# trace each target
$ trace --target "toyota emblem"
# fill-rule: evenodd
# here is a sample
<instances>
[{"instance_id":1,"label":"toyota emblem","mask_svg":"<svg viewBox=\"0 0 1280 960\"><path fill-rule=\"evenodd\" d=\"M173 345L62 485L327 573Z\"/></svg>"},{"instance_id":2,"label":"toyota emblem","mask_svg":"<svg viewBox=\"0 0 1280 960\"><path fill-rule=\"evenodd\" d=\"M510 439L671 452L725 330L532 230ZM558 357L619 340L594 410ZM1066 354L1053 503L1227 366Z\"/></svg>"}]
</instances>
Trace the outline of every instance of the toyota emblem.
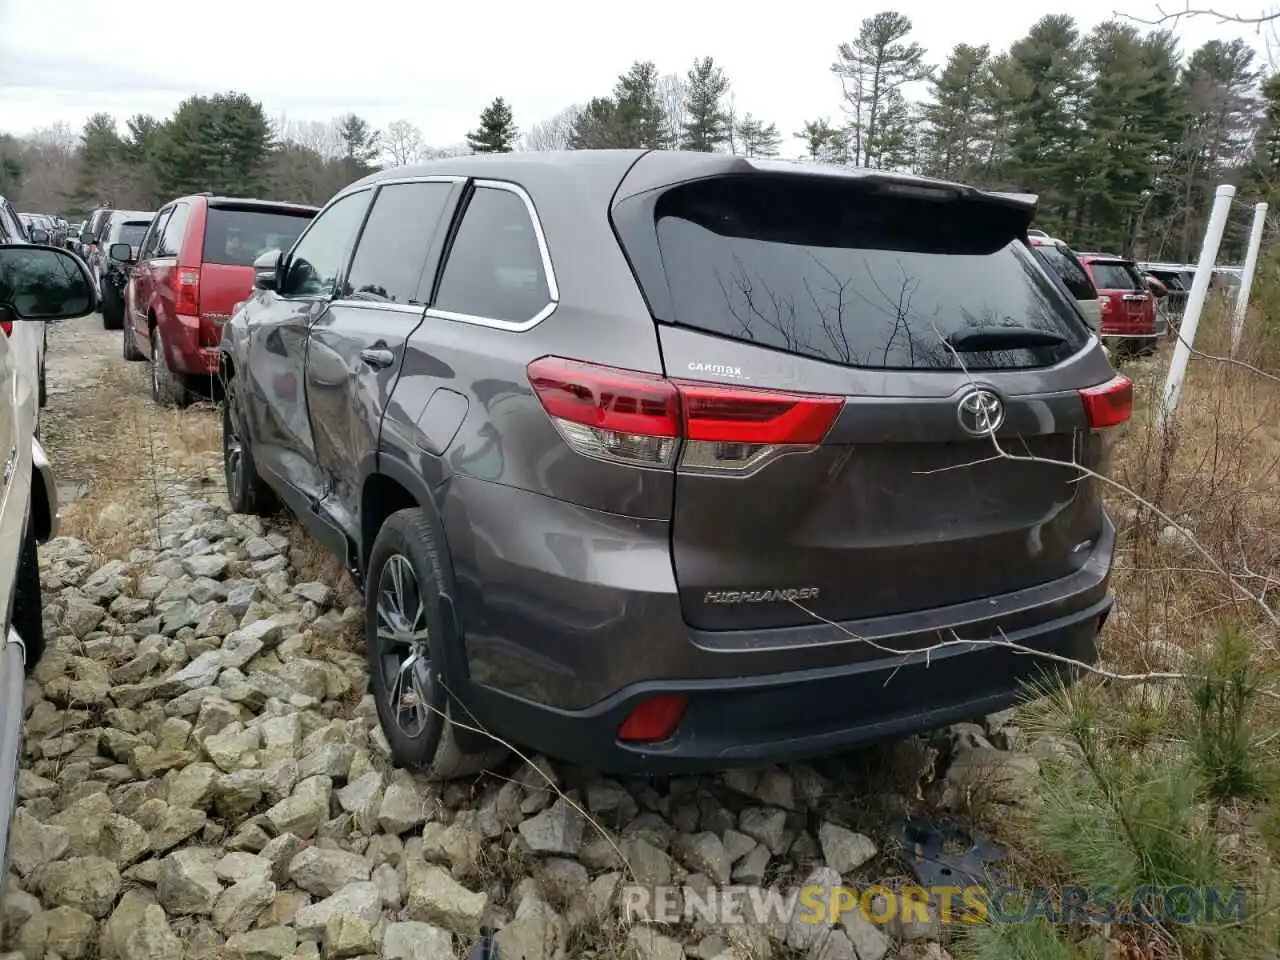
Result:
<instances>
[{"instance_id":1,"label":"toyota emblem","mask_svg":"<svg viewBox=\"0 0 1280 960\"><path fill-rule=\"evenodd\" d=\"M997 431L1004 421L1004 407L999 397L989 390L978 389L965 394L958 403L957 414L959 422L963 429L974 436L987 436Z\"/></svg>"}]
</instances>

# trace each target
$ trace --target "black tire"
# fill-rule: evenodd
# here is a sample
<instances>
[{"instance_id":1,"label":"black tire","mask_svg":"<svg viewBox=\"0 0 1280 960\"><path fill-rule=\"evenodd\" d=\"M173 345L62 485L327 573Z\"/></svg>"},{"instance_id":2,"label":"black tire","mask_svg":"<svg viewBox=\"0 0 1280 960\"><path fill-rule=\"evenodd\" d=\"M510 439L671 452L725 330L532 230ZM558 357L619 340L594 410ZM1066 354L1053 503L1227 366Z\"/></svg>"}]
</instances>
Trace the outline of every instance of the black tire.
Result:
<instances>
[{"instance_id":1,"label":"black tire","mask_svg":"<svg viewBox=\"0 0 1280 960\"><path fill-rule=\"evenodd\" d=\"M366 646L372 690L382 728L397 764L421 770L429 779L443 780L472 775L496 766L509 751L497 743L480 753L466 753L459 747L449 713L456 709L438 678L451 628L442 614L440 598L446 591L445 563L434 527L423 511L413 508L395 512L384 522L373 545L365 578ZM426 634L416 645L379 639L379 622L397 622L401 636ZM399 677L411 678L415 689L394 697L401 709L392 706L393 689ZM402 587L398 620L394 600L397 576ZM403 611L420 609L422 617L411 624ZM423 669L404 668L415 652ZM425 709L402 708L421 701Z\"/></svg>"},{"instance_id":2,"label":"black tire","mask_svg":"<svg viewBox=\"0 0 1280 960\"><path fill-rule=\"evenodd\" d=\"M190 400L184 377L171 370L167 361L160 330L158 326L152 328L150 357L152 398L159 406L174 407L186 407Z\"/></svg>"},{"instance_id":3,"label":"black tire","mask_svg":"<svg viewBox=\"0 0 1280 960\"><path fill-rule=\"evenodd\" d=\"M45 644L43 629L42 598L39 574L37 547L34 531L28 523L20 550L16 577L11 622L22 638L26 652L26 669L29 675L43 655Z\"/></svg>"},{"instance_id":4,"label":"black tire","mask_svg":"<svg viewBox=\"0 0 1280 960\"><path fill-rule=\"evenodd\" d=\"M122 325L122 352L124 360L134 362L148 359L137 347L135 334L131 323L125 321Z\"/></svg>"},{"instance_id":5,"label":"black tire","mask_svg":"<svg viewBox=\"0 0 1280 960\"><path fill-rule=\"evenodd\" d=\"M119 290L108 280L104 279L101 285L101 309L104 329L112 330L119 329L123 326L123 301Z\"/></svg>"},{"instance_id":6,"label":"black tire","mask_svg":"<svg viewBox=\"0 0 1280 960\"><path fill-rule=\"evenodd\" d=\"M275 511L278 503L273 491L257 473L245 432L239 425L240 419L235 394L233 381L227 381L222 408L222 431L224 470L229 506L234 513L265 516Z\"/></svg>"}]
</instances>

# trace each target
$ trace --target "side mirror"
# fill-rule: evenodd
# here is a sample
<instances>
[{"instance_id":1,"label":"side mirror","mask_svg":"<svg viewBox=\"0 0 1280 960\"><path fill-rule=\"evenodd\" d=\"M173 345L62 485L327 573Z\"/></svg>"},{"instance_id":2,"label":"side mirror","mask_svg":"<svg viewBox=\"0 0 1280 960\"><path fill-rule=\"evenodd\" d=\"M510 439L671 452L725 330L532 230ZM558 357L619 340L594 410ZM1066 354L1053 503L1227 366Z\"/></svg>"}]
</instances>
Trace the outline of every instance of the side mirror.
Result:
<instances>
[{"instance_id":1,"label":"side mirror","mask_svg":"<svg viewBox=\"0 0 1280 960\"><path fill-rule=\"evenodd\" d=\"M97 294L87 267L80 258L60 248L29 245L0 246L0 304L19 320L40 321L72 319L88 315L97 308Z\"/></svg>"},{"instance_id":2,"label":"side mirror","mask_svg":"<svg viewBox=\"0 0 1280 960\"><path fill-rule=\"evenodd\" d=\"M125 263L133 263L136 259L136 254L133 246L127 243L119 242L111 245L108 251L108 255L110 259Z\"/></svg>"},{"instance_id":3,"label":"side mirror","mask_svg":"<svg viewBox=\"0 0 1280 960\"><path fill-rule=\"evenodd\" d=\"M49 241L49 232L42 228L31 228L29 231L29 237L32 244L46 245Z\"/></svg>"},{"instance_id":4,"label":"side mirror","mask_svg":"<svg viewBox=\"0 0 1280 960\"><path fill-rule=\"evenodd\" d=\"M277 248L266 251L256 258L253 265L254 271L254 288L262 290L276 290L278 286L279 273L282 256L282 251Z\"/></svg>"}]
</instances>

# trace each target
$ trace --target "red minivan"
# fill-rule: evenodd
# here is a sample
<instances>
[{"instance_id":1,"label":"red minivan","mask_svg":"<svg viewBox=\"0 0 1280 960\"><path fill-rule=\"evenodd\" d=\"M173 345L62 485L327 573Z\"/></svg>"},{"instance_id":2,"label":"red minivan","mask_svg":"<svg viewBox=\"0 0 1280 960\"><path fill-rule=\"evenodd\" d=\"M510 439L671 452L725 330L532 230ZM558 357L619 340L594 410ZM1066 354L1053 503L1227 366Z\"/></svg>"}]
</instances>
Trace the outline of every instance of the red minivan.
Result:
<instances>
[{"instance_id":1,"label":"red minivan","mask_svg":"<svg viewBox=\"0 0 1280 960\"><path fill-rule=\"evenodd\" d=\"M1122 352L1142 352L1156 348L1158 335L1155 299L1134 261L1113 255L1096 253L1077 253L1078 258L1089 274L1102 302L1100 335L1104 341L1117 341Z\"/></svg>"},{"instance_id":2,"label":"red minivan","mask_svg":"<svg viewBox=\"0 0 1280 960\"><path fill-rule=\"evenodd\" d=\"M153 398L162 405L184 405L194 392L209 393L218 368L218 350L222 326L238 303L246 299L253 289L255 258L272 249L287 251L319 209L313 206L200 194L179 198L165 205L156 215L133 260L126 294L123 351L126 360L151 360Z\"/></svg>"}]
</instances>

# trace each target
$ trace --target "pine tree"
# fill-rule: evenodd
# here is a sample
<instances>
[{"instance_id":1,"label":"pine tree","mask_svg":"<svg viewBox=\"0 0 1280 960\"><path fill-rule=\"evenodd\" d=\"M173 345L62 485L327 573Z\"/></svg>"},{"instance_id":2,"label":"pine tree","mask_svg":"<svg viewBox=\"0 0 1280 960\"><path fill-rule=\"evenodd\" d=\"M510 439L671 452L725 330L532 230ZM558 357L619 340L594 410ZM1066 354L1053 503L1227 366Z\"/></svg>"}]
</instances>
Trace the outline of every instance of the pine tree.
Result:
<instances>
[{"instance_id":1,"label":"pine tree","mask_svg":"<svg viewBox=\"0 0 1280 960\"><path fill-rule=\"evenodd\" d=\"M973 46L962 43L954 47L942 69L930 80L930 95L921 112L925 123L923 167L926 173L935 176L966 181L977 179L984 155L984 132L990 121L984 85L990 54L989 45Z\"/></svg>"},{"instance_id":2,"label":"pine tree","mask_svg":"<svg viewBox=\"0 0 1280 960\"><path fill-rule=\"evenodd\" d=\"M174 115L152 134L151 159L159 193L168 196L207 190L233 196L254 196L262 193L268 182L267 164L273 149L272 131L260 104L243 94L227 93L210 98L195 96L183 101Z\"/></svg>"},{"instance_id":3,"label":"pine tree","mask_svg":"<svg viewBox=\"0 0 1280 960\"><path fill-rule=\"evenodd\" d=\"M570 149L609 149L621 146L624 135L623 127L618 116L617 103L611 97L596 97L589 102L575 120L570 137Z\"/></svg>"},{"instance_id":4,"label":"pine tree","mask_svg":"<svg viewBox=\"0 0 1280 960\"><path fill-rule=\"evenodd\" d=\"M111 195L119 185L114 181L119 174L124 151L114 117L105 113L98 113L89 117L83 128L77 158L77 180L71 198L77 206L93 207L112 200Z\"/></svg>"},{"instance_id":5,"label":"pine tree","mask_svg":"<svg viewBox=\"0 0 1280 960\"><path fill-rule=\"evenodd\" d=\"M839 58L831 68L843 84L850 123L853 163L868 167L877 167L901 157L899 146L910 138L909 117L901 90L904 85L927 78L931 71L923 61L925 50L920 44L906 40L913 27L908 17L893 11L885 11L863 19L857 39L839 46Z\"/></svg>"},{"instance_id":6,"label":"pine tree","mask_svg":"<svg viewBox=\"0 0 1280 960\"><path fill-rule=\"evenodd\" d=\"M683 127L682 148L693 151L712 152L729 141L731 133L729 119L723 102L729 88L729 81L710 56L695 61L688 73L685 107L687 117Z\"/></svg>"},{"instance_id":7,"label":"pine tree","mask_svg":"<svg viewBox=\"0 0 1280 960\"><path fill-rule=\"evenodd\" d=\"M479 127L475 130L467 133L466 138L468 147L475 153L503 153L512 151L519 137L519 132L514 123L512 111L504 98L498 97L481 111Z\"/></svg>"},{"instance_id":8,"label":"pine tree","mask_svg":"<svg viewBox=\"0 0 1280 960\"><path fill-rule=\"evenodd\" d=\"M820 162L842 164L847 163L849 146L846 131L834 126L825 118L805 122L803 129L793 135L805 142L807 156L812 160Z\"/></svg>"},{"instance_id":9,"label":"pine tree","mask_svg":"<svg viewBox=\"0 0 1280 960\"><path fill-rule=\"evenodd\" d=\"M372 129L366 121L354 113L348 113L339 119L339 134L344 147L344 161L349 173L353 178L365 175L375 169L375 162L381 148L381 136L379 132Z\"/></svg>"},{"instance_id":10,"label":"pine tree","mask_svg":"<svg viewBox=\"0 0 1280 960\"><path fill-rule=\"evenodd\" d=\"M748 112L737 125L737 139L745 156L752 157L776 157L779 152L781 139L775 123L765 123Z\"/></svg>"},{"instance_id":11,"label":"pine tree","mask_svg":"<svg viewBox=\"0 0 1280 960\"><path fill-rule=\"evenodd\" d=\"M653 149L660 149L670 140L666 127L666 113L658 95L658 74L655 64L650 61L636 61L618 80L614 91L615 119L623 141L619 146Z\"/></svg>"}]
</instances>

